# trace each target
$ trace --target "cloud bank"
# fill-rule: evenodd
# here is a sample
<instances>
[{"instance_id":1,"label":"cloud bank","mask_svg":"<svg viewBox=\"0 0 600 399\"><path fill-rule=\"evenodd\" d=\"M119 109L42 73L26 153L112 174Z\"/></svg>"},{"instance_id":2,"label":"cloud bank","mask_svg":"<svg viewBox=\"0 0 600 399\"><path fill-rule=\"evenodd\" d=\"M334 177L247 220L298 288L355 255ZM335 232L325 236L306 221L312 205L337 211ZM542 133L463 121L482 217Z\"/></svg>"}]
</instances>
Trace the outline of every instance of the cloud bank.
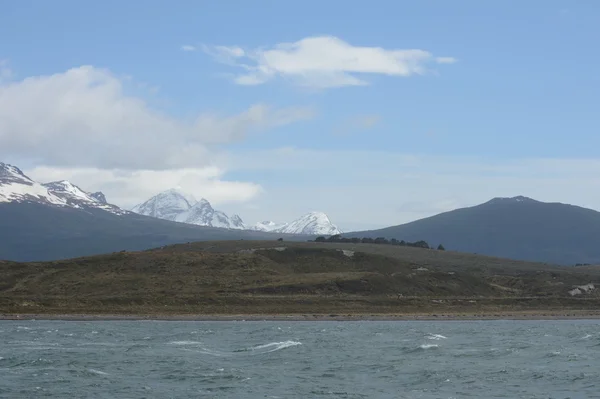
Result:
<instances>
[{"instance_id":1,"label":"cloud bank","mask_svg":"<svg viewBox=\"0 0 600 399\"><path fill-rule=\"evenodd\" d=\"M19 81L0 84L0 158L8 156L33 159L39 164L66 167L91 167L107 169L144 170L160 170L207 166L213 162L212 146L239 141L251 132L261 131L289 124L312 117L313 111L308 108L297 107L277 109L261 104L256 104L235 115L200 114L192 120L178 119L150 108L143 99L126 93L124 82L107 70L88 66L83 66L52 75L32 77Z\"/></svg>"},{"instance_id":2,"label":"cloud bank","mask_svg":"<svg viewBox=\"0 0 600 399\"><path fill-rule=\"evenodd\" d=\"M160 191L179 186L197 196L208 198L215 203L243 202L258 195L262 188L254 183L227 180L222 161L224 144L239 142L249 135L312 118L315 111L305 107L274 108L263 104L255 104L240 113L229 115L202 113L192 119L177 118L151 108L143 98L128 93L128 80L120 78L109 71L91 66L82 66L51 75L29 77L18 81L14 80L7 63L0 63L0 160L17 164L35 179L44 182L67 179L89 191L103 190L112 203L128 208Z\"/></svg>"}]
</instances>

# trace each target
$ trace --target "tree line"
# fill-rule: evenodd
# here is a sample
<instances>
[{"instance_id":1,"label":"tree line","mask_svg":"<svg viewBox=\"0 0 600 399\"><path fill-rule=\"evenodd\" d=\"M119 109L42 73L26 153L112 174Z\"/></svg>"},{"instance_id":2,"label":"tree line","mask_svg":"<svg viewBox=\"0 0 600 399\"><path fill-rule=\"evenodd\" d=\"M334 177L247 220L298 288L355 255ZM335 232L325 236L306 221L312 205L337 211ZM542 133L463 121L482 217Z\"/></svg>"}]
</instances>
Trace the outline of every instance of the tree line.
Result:
<instances>
[{"instance_id":1,"label":"tree line","mask_svg":"<svg viewBox=\"0 0 600 399\"><path fill-rule=\"evenodd\" d=\"M366 243L375 244L392 245L430 249L434 249L426 241L422 240L414 242L409 242L393 238L389 240L384 237L371 238L367 237L361 238L356 237L352 238L346 238L339 234L328 237L320 236L315 239L314 242L322 242L345 243ZM441 244L436 248L439 250L445 250L444 246Z\"/></svg>"}]
</instances>

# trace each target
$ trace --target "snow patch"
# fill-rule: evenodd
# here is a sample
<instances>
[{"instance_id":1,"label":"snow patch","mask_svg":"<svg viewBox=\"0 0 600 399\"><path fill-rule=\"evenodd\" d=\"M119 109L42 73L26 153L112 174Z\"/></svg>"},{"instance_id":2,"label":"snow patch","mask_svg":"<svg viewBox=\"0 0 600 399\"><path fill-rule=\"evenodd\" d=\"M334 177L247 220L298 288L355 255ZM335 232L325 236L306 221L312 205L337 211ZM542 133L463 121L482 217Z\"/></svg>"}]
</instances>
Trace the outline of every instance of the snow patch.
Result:
<instances>
[{"instance_id":1,"label":"snow patch","mask_svg":"<svg viewBox=\"0 0 600 399\"><path fill-rule=\"evenodd\" d=\"M47 188L37 182L33 182L30 184L12 183L4 184L0 183L0 202L25 202L29 201L44 202L56 205L66 205L66 200L63 199L49 192Z\"/></svg>"}]
</instances>

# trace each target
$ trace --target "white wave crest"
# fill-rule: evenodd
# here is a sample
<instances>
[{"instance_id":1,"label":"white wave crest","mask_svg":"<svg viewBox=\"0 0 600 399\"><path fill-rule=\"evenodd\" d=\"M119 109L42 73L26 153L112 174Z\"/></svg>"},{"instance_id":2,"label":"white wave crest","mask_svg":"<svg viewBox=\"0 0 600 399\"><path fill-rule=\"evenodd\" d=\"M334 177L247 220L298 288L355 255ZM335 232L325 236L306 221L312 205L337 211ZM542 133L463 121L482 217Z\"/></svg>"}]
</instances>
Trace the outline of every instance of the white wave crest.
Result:
<instances>
[{"instance_id":1,"label":"white wave crest","mask_svg":"<svg viewBox=\"0 0 600 399\"><path fill-rule=\"evenodd\" d=\"M585 336L581 338L583 340L588 339L592 337L592 335L588 334L586 335Z\"/></svg>"},{"instance_id":2,"label":"white wave crest","mask_svg":"<svg viewBox=\"0 0 600 399\"><path fill-rule=\"evenodd\" d=\"M202 343L195 341L175 341L169 343L173 345L192 346L197 346L194 348L182 348L187 351L191 351L202 354L220 357L226 357L243 355L264 354L303 344L300 342L294 341L274 342L262 345L231 351L221 351L207 348L203 346L198 346Z\"/></svg>"},{"instance_id":3,"label":"white wave crest","mask_svg":"<svg viewBox=\"0 0 600 399\"><path fill-rule=\"evenodd\" d=\"M93 374L102 375L110 375L107 373L99 370L93 369L88 369L89 372Z\"/></svg>"},{"instance_id":4,"label":"white wave crest","mask_svg":"<svg viewBox=\"0 0 600 399\"><path fill-rule=\"evenodd\" d=\"M203 343L196 341L187 341L183 340L185 341L174 341L168 343L171 345L200 345Z\"/></svg>"},{"instance_id":5,"label":"white wave crest","mask_svg":"<svg viewBox=\"0 0 600 399\"><path fill-rule=\"evenodd\" d=\"M250 351L261 351L265 349L264 353L267 353L279 350L286 348L295 346L302 345L302 343L297 341L285 341L283 342L275 342L257 346L250 348Z\"/></svg>"},{"instance_id":6,"label":"white wave crest","mask_svg":"<svg viewBox=\"0 0 600 399\"><path fill-rule=\"evenodd\" d=\"M446 339L448 338L440 334L429 334L427 337L427 339L434 340L439 340Z\"/></svg>"},{"instance_id":7,"label":"white wave crest","mask_svg":"<svg viewBox=\"0 0 600 399\"><path fill-rule=\"evenodd\" d=\"M421 347L419 348L424 349L431 349L440 347L436 344L424 344L419 346Z\"/></svg>"}]
</instances>

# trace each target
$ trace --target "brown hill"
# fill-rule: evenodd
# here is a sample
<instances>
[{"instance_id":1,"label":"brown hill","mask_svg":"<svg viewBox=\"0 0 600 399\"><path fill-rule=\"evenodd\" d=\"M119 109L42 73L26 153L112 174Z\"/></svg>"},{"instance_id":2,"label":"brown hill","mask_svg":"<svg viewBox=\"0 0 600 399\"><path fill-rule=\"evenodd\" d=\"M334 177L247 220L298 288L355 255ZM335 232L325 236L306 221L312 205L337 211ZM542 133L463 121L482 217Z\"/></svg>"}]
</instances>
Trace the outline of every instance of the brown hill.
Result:
<instances>
[{"instance_id":1,"label":"brown hill","mask_svg":"<svg viewBox=\"0 0 600 399\"><path fill-rule=\"evenodd\" d=\"M560 267L443 251L372 244L349 244L261 241L225 241L182 244L139 252L124 252L58 261L30 263L0 262L0 313L63 314L67 313L160 315L175 314L378 314L511 311L518 310L540 310L599 309L600 297L593 284L600 283L600 267Z\"/></svg>"}]
</instances>

